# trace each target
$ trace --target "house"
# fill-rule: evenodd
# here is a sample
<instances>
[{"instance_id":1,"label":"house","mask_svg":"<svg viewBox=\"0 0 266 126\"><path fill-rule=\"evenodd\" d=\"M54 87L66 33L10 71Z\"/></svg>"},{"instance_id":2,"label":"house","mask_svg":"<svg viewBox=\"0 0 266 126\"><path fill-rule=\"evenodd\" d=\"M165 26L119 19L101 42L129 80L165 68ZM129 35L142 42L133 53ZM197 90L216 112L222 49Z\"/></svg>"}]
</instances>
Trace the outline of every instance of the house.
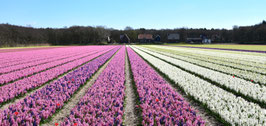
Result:
<instances>
[{"instance_id":1,"label":"house","mask_svg":"<svg viewBox=\"0 0 266 126\"><path fill-rule=\"evenodd\" d=\"M173 34L168 34L167 38L168 42L178 42L180 39L180 35L177 33L171 33Z\"/></svg>"},{"instance_id":2,"label":"house","mask_svg":"<svg viewBox=\"0 0 266 126\"><path fill-rule=\"evenodd\" d=\"M109 35L106 39L107 41L107 43L112 43L111 38Z\"/></svg>"},{"instance_id":3,"label":"house","mask_svg":"<svg viewBox=\"0 0 266 126\"><path fill-rule=\"evenodd\" d=\"M152 42L153 40L153 35L151 34L139 34L138 37L139 42L144 43Z\"/></svg>"},{"instance_id":4,"label":"house","mask_svg":"<svg viewBox=\"0 0 266 126\"><path fill-rule=\"evenodd\" d=\"M211 39L203 39L202 43L205 44L211 44Z\"/></svg>"},{"instance_id":5,"label":"house","mask_svg":"<svg viewBox=\"0 0 266 126\"><path fill-rule=\"evenodd\" d=\"M120 35L120 42L123 43L130 43L130 39L127 34L122 34L124 35Z\"/></svg>"},{"instance_id":6,"label":"house","mask_svg":"<svg viewBox=\"0 0 266 126\"><path fill-rule=\"evenodd\" d=\"M187 42L189 43L200 44L210 44L211 43L211 39L208 39L207 36L203 35L199 35L201 36L198 38L187 38Z\"/></svg>"},{"instance_id":7,"label":"house","mask_svg":"<svg viewBox=\"0 0 266 126\"><path fill-rule=\"evenodd\" d=\"M159 42L161 41L161 39L160 35L156 35L155 39L154 40L154 41Z\"/></svg>"},{"instance_id":8,"label":"house","mask_svg":"<svg viewBox=\"0 0 266 126\"><path fill-rule=\"evenodd\" d=\"M203 39L201 38L187 38L187 42L190 43L194 44L198 44L202 43Z\"/></svg>"}]
</instances>

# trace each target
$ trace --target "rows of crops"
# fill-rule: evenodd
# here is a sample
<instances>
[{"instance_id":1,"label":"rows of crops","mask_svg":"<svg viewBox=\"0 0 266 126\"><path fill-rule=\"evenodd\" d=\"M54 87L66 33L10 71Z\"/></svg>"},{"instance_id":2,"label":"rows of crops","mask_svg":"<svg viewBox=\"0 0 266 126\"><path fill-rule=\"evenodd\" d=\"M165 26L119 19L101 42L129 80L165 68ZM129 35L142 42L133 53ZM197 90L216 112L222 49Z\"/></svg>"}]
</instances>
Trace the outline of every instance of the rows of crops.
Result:
<instances>
[{"instance_id":1,"label":"rows of crops","mask_svg":"<svg viewBox=\"0 0 266 126\"><path fill-rule=\"evenodd\" d=\"M266 125L266 89L265 85L266 78L265 74L266 68L266 54L236 53L221 51L208 51L196 49L191 49L156 46L144 46L142 47L134 47L134 49L137 53L151 64L168 78L173 81L173 84L182 89L184 92L203 105L212 113L225 123L235 125ZM255 68L251 70L244 69L246 68L250 69ZM229 64L223 64L224 62Z\"/></svg>"},{"instance_id":2,"label":"rows of crops","mask_svg":"<svg viewBox=\"0 0 266 126\"><path fill-rule=\"evenodd\" d=\"M97 125L125 125L125 110L127 95L125 91L125 79L131 79L136 100L134 104L136 112L132 112L139 118L133 125L199 125L197 126L206 125L207 118L203 116L202 112L214 117L220 124L235 125L266 125L266 54L253 53L249 52L239 52L206 50L166 46L73 46L73 47L37 49L29 49L22 51L18 51L12 50L0 53L0 100L0 125L6 126L11 125L30 125L28 126L47 125L56 115L66 111L70 112L62 120L55 120L54 125L71 126L86 125L84 126ZM73 104L71 109L64 109L65 106L73 103L72 98L82 93L80 89L85 89L87 93L79 98L77 104ZM125 73L126 64L129 64L131 78L126 78ZM89 83L94 76L97 80L87 89L83 88ZM191 102L199 104L204 110L199 111L193 106ZM100 75L94 75L99 71Z\"/></svg>"}]
</instances>

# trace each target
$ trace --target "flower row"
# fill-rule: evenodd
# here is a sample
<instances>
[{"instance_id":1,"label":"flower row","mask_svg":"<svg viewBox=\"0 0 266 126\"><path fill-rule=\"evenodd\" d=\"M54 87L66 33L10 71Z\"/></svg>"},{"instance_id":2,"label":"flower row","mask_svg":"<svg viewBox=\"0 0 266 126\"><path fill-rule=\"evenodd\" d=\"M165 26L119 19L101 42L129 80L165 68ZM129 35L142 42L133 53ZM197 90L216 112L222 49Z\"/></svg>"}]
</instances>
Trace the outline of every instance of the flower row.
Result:
<instances>
[{"instance_id":1,"label":"flower row","mask_svg":"<svg viewBox=\"0 0 266 126\"><path fill-rule=\"evenodd\" d=\"M135 53L132 49L128 48L128 53L132 71L138 94L139 94L140 106L142 110L142 119L143 117L142 125L195 125L193 126L200 125L204 125L204 121L200 117L200 116L196 114L196 111L191 108L188 102L185 101L165 80L140 57Z\"/></svg>"},{"instance_id":2,"label":"flower row","mask_svg":"<svg viewBox=\"0 0 266 126\"><path fill-rule=\"evenodd\" d=\"M82 54L77 56L71 57L64 59L58 60L53 62L49 62L44 64L38 65L32 68L28 68L16 71L6 74L4 74L0 75L0 84L2 84L10 82L23 77L31 75L35 73L37 73L48 69L51 68L59 66L69 62L72 62L79 59L86 57L95 53L97 53L93 51L91 52ZM107 49L109 47L107 47L100 50L99 51Z\"/></svg>"},{"instance_id":3,"label":"flower row","mask_svg":"<svg viewBox=\"0 0 266 126\"><path fill-rule=\"evenodd\" d=\"M266 75L260 74L255 72L245 71L247 70L233 69L235 68L225 66L212 63L204 61L198 60L193 59L177 55L169 53L162 52L158 51L155 51L160 53L162 53L161 54L176 58L194 64L211 69L217 71L225 73L232 75L237 76L244 79L249 80L251 80L258 83L266 85Z\"/></svg>"},{"instance_id":4,"label":"flower row","mask_svg":"<svg viewBox=\"0 0 266 126\"><path fill-rule=\"evenodd\" d=\"M60 125L64 126L73 125L73 124L86 126L97 125L122 125L123 119L122 121L123 113L123 103L125 95L125 88L124 84L125 80L125 47L122 47L114 57L108 64L106 68L103 71L98 77L94 84L89 88L85 96L84 95L77 105L71 110L71 114L63 120Z\"/></svg>"},{"instance_id":5,"label":"flower row","mask_svg":"<svg viewBox=\"0 0 266 126\"><path fill-rule=\"evenodd\" d=\"M96 72L98 68L106 62L118 49L117 48L99 57L79 68L69 73L63 77L51 83L40 90L36 91L31 95L22 100L17 103L10 105L7 109L0 111L0 124L3 125L39 125L41 120L44 120L53 115L56 111L56 110L61 108L64 104L64 102L68 101L74 93L78 90L80 86L86 83L92 75Z\"/></svg>"},{"instance_id":6,"label":"flower row","mask_svg":"<svg viewBox=\"0 0 266 126\"><path fill-rule=\"evenodd\" d=\"M229 58L242 60L247 61L249 61L257 63L265 63L266 61L266 59L262 58L266 55L264 54L260 55L256 55L256 53L239 53L228 51L207 50L197 49L187 49L191 52L195 52L201 54L205 54L213 56Z\"/></svg>"},{"instance_id":7,"label":"flower row","mask_svg":"<svg viewBox=\"0 0 266 126\"><path fill-rule=\"evenodd\" d=\"M218 114L219 116L227 122L233 125L266 125L266 110L255 104L251 102L248 102L242 98L234 95L206 81L184 71L159 59L154 57L135 48L134 49L135 51L160 71L169 77L173 81L189 95L206 106L210 110L214 113Z\"/></svg>"},{"instance_id":8,"label":"flower row","mask_svg":"<svg viewBox=\"0 0 266 126\"><path fill-rule=\"evenodd\" d=\"M265 74L266 74L266 68L264 69L263 69L259 67L244 65L239 64L231 62L225 61L222 59L217 59L217 58L205 55L194 55L190 53L185 53L174 50L157 48L152 48L145 46L145 48L146 48L154 50L161 52L163 52L167 54L171 54L176 56L176 58L195 63L199 62L201 63L200 65L205 63L213 65L213 67L223 67L223 69L218 69L221 70L228 70L224 72L239 71L240 71L241 74L240 75L247 78L251 78L248 76L244 76L247 75L255 73L258 73L258 75ZM206 67L210 65L205 65ZM229 70L226 69L231 69Z\"/></svg>"},{"instance_id":9,"label":"flower row","mask_svg":"<svg viewBox=\"0 0 266 126\"><path fill-rule=\"evenodd\" d=\"M255 84L251 82L241 79L242 78L233 77L230 75L225 74L215 71L205 68L180 60L163 55L159 53L154 52L147 50L144 51L149 53L153 55L168 62L178 66L184 69L193 73L195 73L211 80L217 83L222 86L224 86L237 92L245 96L251 97L252 98L257 101L259 101L263 104L266 103L266 97L265 93L266 91L266 87L258 84Z\"/></svg>"},{"instance_id":10,"label":"flower row","mask_svg":"<svg viewBox=\"0 0 266 126\"><path fill-rule=\"evenodd\" d=\"M25 60L25 63L21 64L14 65L3 68L1 68L0 74L11 72L17 70L24 69L29 67L33 67L38 65L47 63L52 62L59 60L64 59L75 56L90 52L92 52L91 50L87 51L89 50L83 50L77 51L79 50L75 50L72 52L62 52L55 55L56 54L50 55L52 54L47 55L47 57L43 56L45 57L42 57L46 59L39 59L32 61L32 59L28 60L29 61Z\"/></svg>"},{"instance_id":11,"label":"flower row","mask_svg":"<svg viewBox=\"0 0 266 126\"><path fill-rule=\"evenodd\" d=\"M216 51L204 51L196 49L192 49L178 48L173 47L157 46L149 46L152 47L163 49L167 49L180 52L183 53L196 56L200 56L208 58L211 58L216 60L228 62L235 63L241 65L250 66L255 67L262 68L266 69L266 65L265 62L258 62L257 63L258 59L247 60L247 57L251 58L254 56L250 55L243 55L242 58L240 54L240 57L233 57L235 56L231 53L226 53L226 54L221 56L221 53ZM265 56L261 56L258 58L263 59L264 59Z\"/></svg>"},{"instance_id":12,"label":"flower row","mask_svg":"<svg viewBox=\"0 0 266 126\"><path fill-rule=\"evenodd\" d=\"M38 87L51 80L70 70L87 62L94 58L107 52L112 49L110 48L111 49L107 49L104 51L91 55L75 61L71 62L65 64L48 70L23 79L9 84L4 86L0 87L0 104L7 101L12 99L16 97L17 96L25 94L29 90L31 90Z\"/></svg>"},{"instance_id":13,"label":"flower row","mask_svg":"<svg viewBox=\"0 0 266 126\"><path fill-rule=\"evenodd\" d=\"M73 47L69 48L48 48L40 50L28 50L16 52L14 52L0 53L0 58L2 59L0 62L0 68L7 67L11 66L18 65L30 62L42 60L49 58L54 57L58 54L69 53L67 52L72 52L79 49L81 50L85 50L89 47L78 48L74 48Z\"/></svg>"}]
</instances>

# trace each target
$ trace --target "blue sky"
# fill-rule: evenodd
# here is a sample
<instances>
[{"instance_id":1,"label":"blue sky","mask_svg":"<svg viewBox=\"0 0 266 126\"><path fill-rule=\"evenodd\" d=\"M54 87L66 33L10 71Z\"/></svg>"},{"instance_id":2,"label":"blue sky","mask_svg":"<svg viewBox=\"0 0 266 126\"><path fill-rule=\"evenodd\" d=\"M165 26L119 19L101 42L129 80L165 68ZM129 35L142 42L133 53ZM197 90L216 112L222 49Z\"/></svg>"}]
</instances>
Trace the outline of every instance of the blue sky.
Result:
<instances>
[{"instance_id":1,"label":"blue sky","mask_svg":"<svg viewBox=\"0 0 266 126\"><path fill-rule=\"evenodd\" d=\"M0 23L6 23L25 26L30 25L34 27L41 27L45 28L48 27L61 28L67 26L67 27L75 25L88 26L105 26L109 28L123 29L127 26L130 26L134 28L152 28L156 29L167 28L179 28L183 27L192 28L224 28L231 29L233 25L243 26L256 24L262 22L262 20L266 20L266 0L0 0Z\"/></svg>"}]
</instances>

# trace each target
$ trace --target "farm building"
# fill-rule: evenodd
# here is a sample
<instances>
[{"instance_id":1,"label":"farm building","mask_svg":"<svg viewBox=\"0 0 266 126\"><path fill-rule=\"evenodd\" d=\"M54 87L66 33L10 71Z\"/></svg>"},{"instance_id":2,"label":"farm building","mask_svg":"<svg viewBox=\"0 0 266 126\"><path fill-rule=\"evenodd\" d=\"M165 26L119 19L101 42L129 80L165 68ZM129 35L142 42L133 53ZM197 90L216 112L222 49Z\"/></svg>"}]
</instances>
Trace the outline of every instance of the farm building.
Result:
<instances>
[{"instance_id":1,"label":"farm building","mask_svg":"<svg viewBox=\"0 0 266 126\"><path fill-rule=\"evenodd\" d=\"M154 41L159 42L161 41L161 39L160 35L156 35L155 39L154 40Z\"/></svg>"},{"instance_id":2,"label":"farm building","mask_svg":"<svg viewBox=\"0 0 266 126\"><path fill-rule=\"evenodd\" d=\"M202 43L202 40L204 39L200 38L187 38L187 42L190 43Z\"/></svg>"},{"instance_id":3,"label":"farm building","mask_svg":"<svg viewBox=\"0 0 266 126\"><path fill-rule=\"evenodd\" d=\"M130 43L130 39L127 34L122 34L124 35L120 35L120 42L123 43Z\"/></svg>"},{"instance_id":4,"label":"farm building","mask_svg":"<svg viewBox=\"0 0 266 126\"><path fill-rule=\"evenodd\" d=\"M205 36L204 35L200 35L200 37L198 38L187 38L187 42L189 43L200 44L210 44L211 43L211 39L209 39Z\"/></svg>"},{"instance_id":5,"label":"farm building","mask_svg":"<svg viewBox=\"0 0 266 126\"><path fill-rule=\"evenodd\" d=\"M178 42L180 39L180 35L177 33L171 33L173 34L168 34L167 38L168 42Z\"/></svg>"},{"instance_id":6,"label":"farm building","mask_svg":"<svg viewBox=\"0 0 266 126\"><path fill-rule=\"evenodd\" d=\"M107 41L107 43L112 43L111 38L109 35L106 39Z\"/></svg>"},{"instance_id":7,"label":"farm building","mask_svg":"<svg viewBox=\"0 0 266 126\"><path fill-rule=\"evenodd\" d=\"M139 42L145 43L150 42L154 41L153 40L153 35L151 34L139 34L138 37Z\"/></svg>"}]
</instances>

